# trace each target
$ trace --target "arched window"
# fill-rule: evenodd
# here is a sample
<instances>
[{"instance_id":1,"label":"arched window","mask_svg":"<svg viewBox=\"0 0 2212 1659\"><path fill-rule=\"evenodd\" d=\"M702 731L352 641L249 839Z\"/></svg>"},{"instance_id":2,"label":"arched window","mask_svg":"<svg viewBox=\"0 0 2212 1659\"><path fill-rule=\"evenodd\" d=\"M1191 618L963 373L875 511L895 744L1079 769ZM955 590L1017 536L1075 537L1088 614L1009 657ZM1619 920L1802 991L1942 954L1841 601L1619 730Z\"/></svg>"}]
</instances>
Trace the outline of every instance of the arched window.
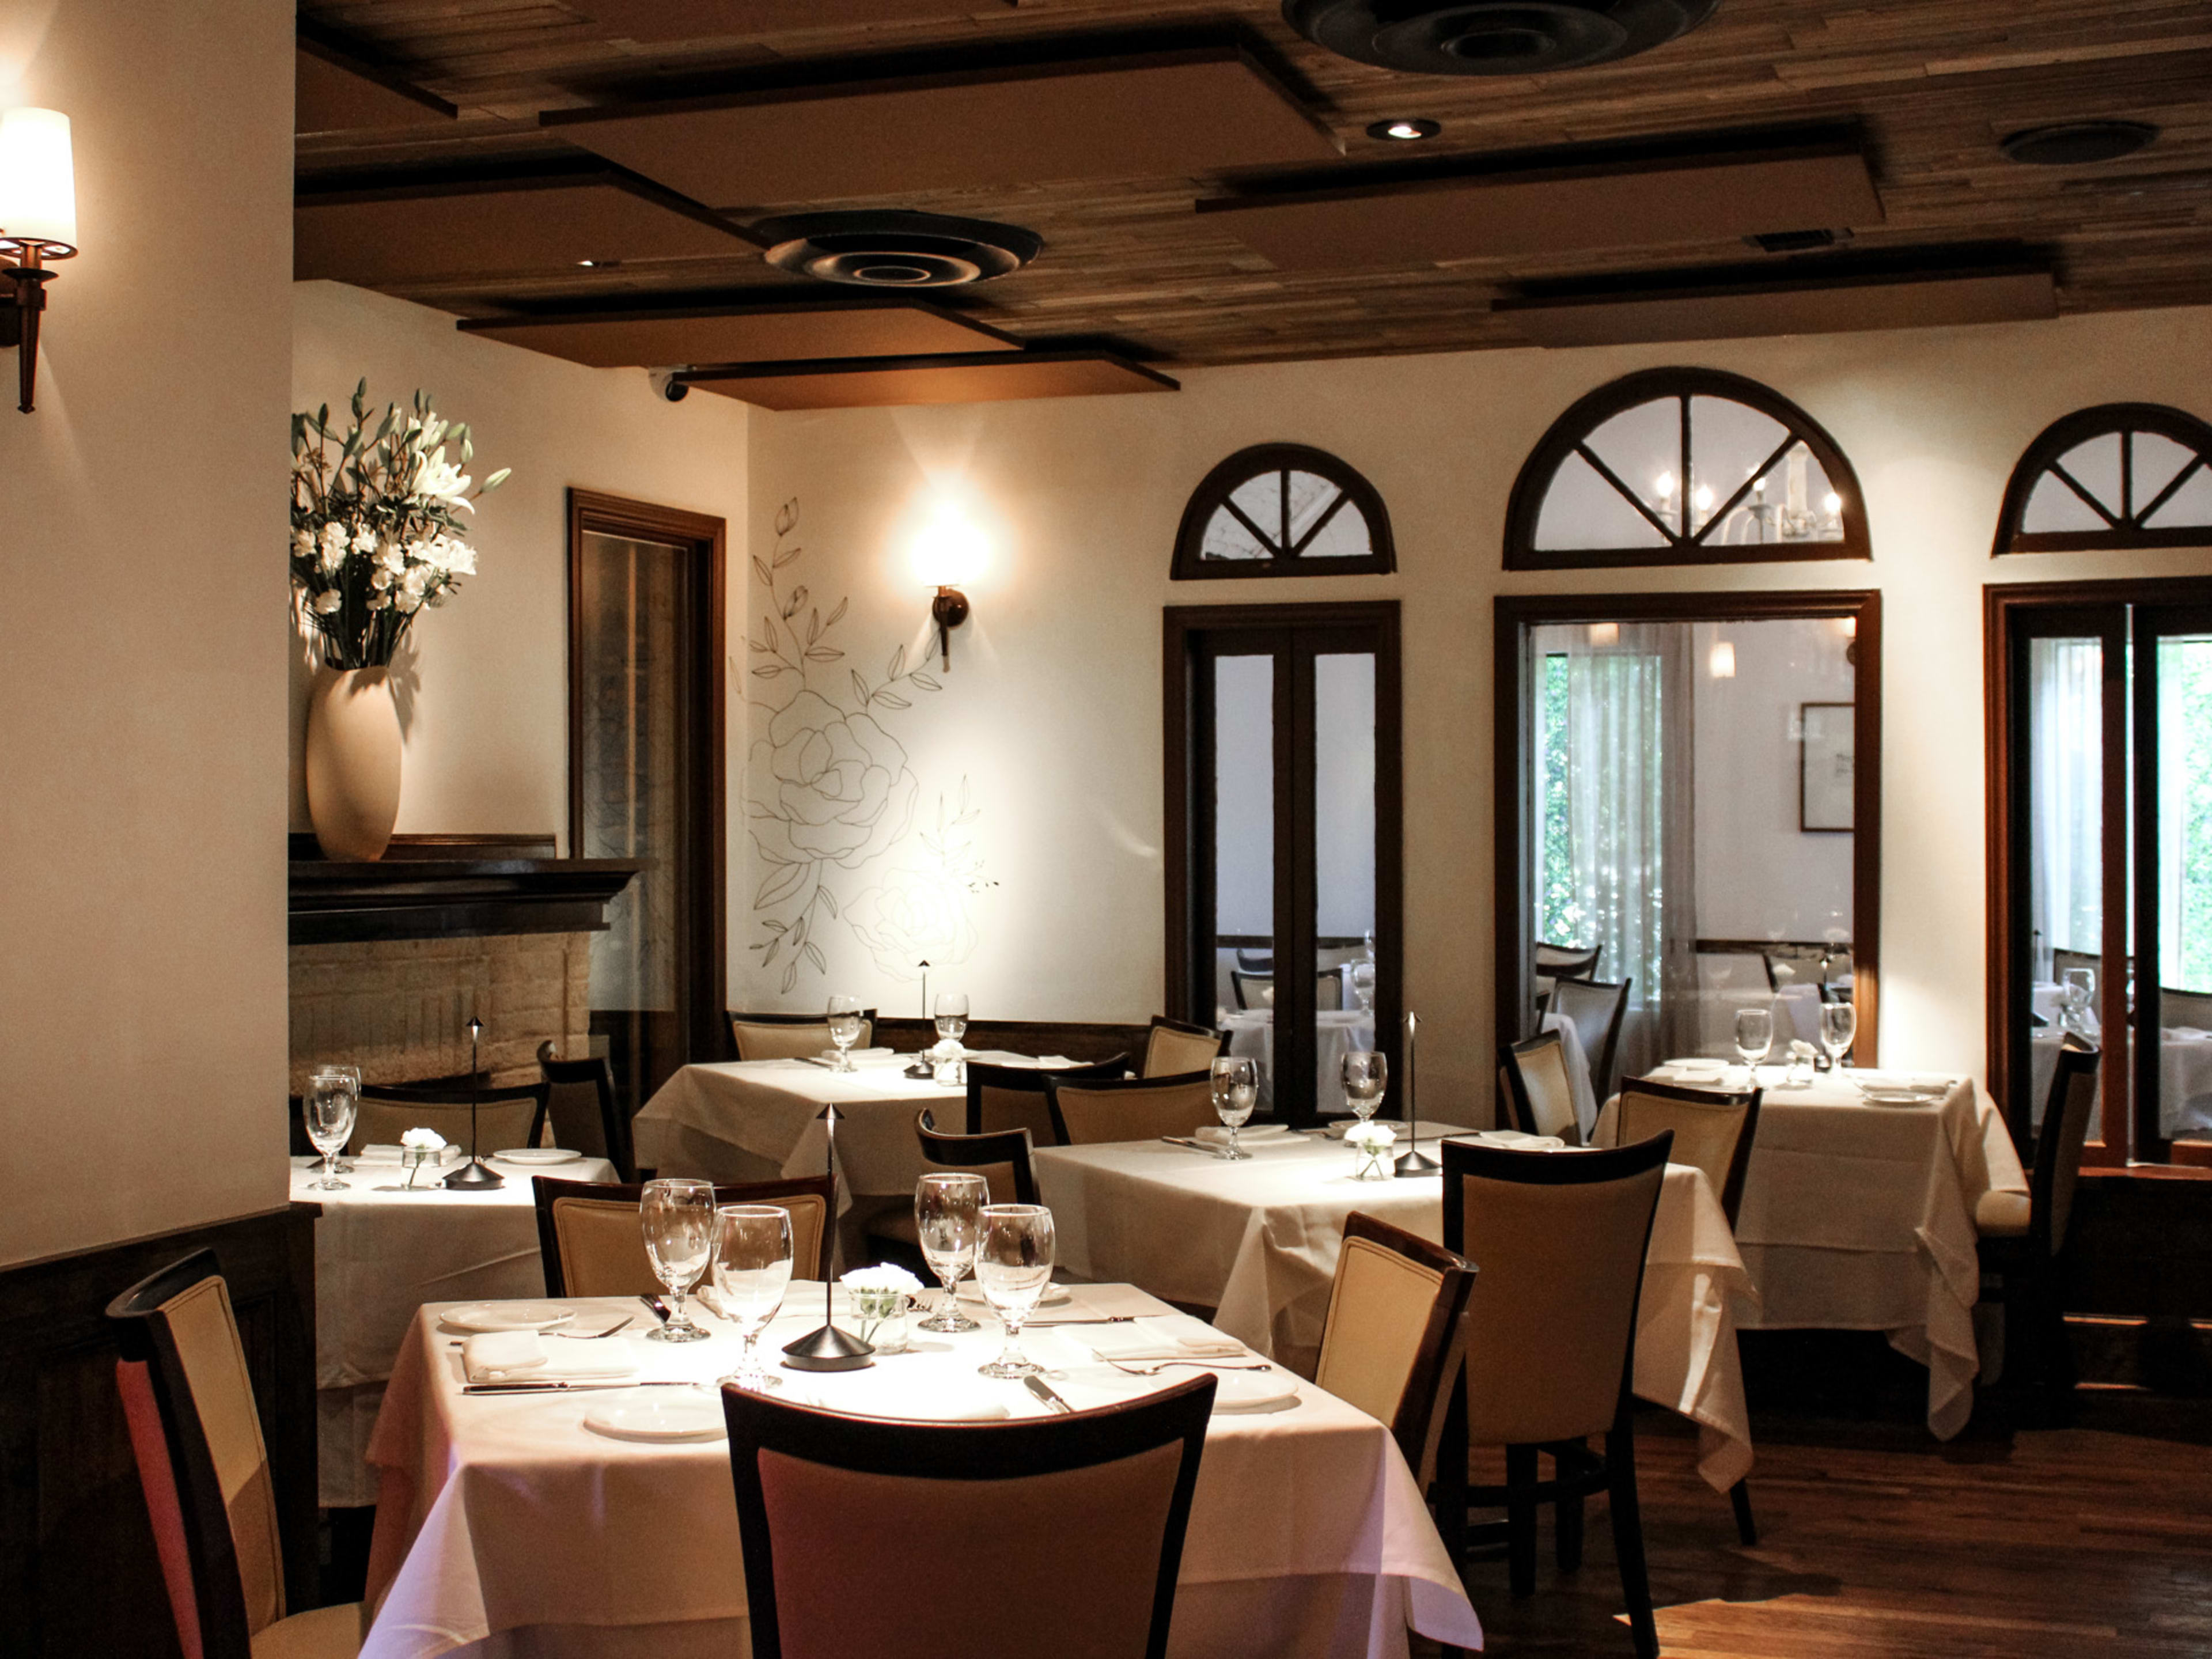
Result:
<instances>
[{"instance_id":1,"label":"arched window","mask_svg":"<svg viewBox=\"0 0 2212 1659\"><path fill-rule=\"evenodd\" d=\"M1827 434L1802 410L1768 388L1732 374L1698 368L1661 368L1632 374L1594 391L1571 407L1536 445L1516 483L1508 508L1504 562L1508 569L1668 565L1870 557L1856 475Z\"/></svg>"},{"instance_id":2,"label":"arched window","mask_svg":"<svg viewBox=\"0 0 2212 1659\"><path fill-rule=\"evenodd\" d=\"M2212 425L2174 408L2150 404L2112 404L2081 410L2051 424L2030 444L2008 483L1992 553L2212 546Z\"/></svg>"},{"instance_id":3,"label":"arched window","mask_svg":"<svg viewBox=\"0 0 2212 1659\"><path fill-rule=\"evenodd\" d=\"M1386 510L1379 494L1364 477L1335 456L1310 447L1275 442L1240 450L1209 471L1192 495L1179 527L1171 570L1172 580L1386 573L1395 570L1395 552Z\"/></svg>"}]
</instances>

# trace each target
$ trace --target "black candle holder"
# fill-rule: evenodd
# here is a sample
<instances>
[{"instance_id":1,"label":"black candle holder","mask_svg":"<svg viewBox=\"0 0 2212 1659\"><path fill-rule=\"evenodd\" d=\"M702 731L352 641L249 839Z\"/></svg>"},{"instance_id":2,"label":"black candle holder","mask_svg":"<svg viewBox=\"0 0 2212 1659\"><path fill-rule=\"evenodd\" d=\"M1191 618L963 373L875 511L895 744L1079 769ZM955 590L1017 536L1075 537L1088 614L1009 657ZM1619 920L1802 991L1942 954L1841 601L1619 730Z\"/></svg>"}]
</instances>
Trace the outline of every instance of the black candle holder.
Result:
<instances>
[{"instance_id":1,"label":"black candle holder","mask_svg":"<svg viewBox=\"0 0 2212 1659\"><path fill-rule=\"evenodd\" d=\"M784 1347L784 1365L792 1370L818 1372L844 1371L864 1368L872 1364L873 1346L835 1327L832 1311L833 1285L824 1280L824 1322ZM835 1128L842 1115L831 1103L817 1117L825 1123L827 1167L832 1187L832 1222L834 1225L836 1178Z\"/></svg>"},{"instance_id":2,"label":"black candle holder","mask_svg":"<svg viewBox=\"0 0 2212 1659\"><path fill-rule=\"evenodd\" d=\"M1404 1018L1403 1075L1408 1127L1408 1149L1394 1162L1394 1173L1400 1177L1419 1176L1438 1173L1442 1164L1419 1151L1418 1110L1415 1091L1415 1047L1418 1025L1417 1015L1408 1011Z\"/></svg>"},{"instance_id":3,"label":"black candle holder","mask_svg":"<svg viewBox=\"0 0 2212 1659\"><path fill-rule=\"evenodd\" d=\"M444 1178L442 1184L447 1189L482 1191L504 1188L504 1177L489 1169L481 1160L478 1132L478 1109L481 1091L481 1074L478 1055L479 1039L483 1023L473 1016L466 1026L471 1039L471 1140L469 1162Z\"/></svg>"}]
</instances>

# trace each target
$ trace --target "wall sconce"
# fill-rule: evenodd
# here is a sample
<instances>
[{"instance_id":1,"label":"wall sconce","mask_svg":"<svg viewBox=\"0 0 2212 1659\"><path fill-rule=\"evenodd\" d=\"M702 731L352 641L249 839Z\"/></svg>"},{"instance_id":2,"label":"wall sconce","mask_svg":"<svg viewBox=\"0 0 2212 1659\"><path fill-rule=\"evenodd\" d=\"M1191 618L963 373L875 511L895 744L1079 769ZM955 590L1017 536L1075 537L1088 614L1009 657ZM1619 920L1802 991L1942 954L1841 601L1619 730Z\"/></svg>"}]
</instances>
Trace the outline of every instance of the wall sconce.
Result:
<instances>
[{"instance_id":1,"label":"wall sconce","mask_svg":"<svg viewBox=\"0 0 2212 1659\"><path fill-rule=\"evenodd\" d=\"M1709 653L1709 674L1715 679L1735 678L1736 673L1735 648L1732 641L1723 640L1713 644Z\"/></svg>"},{"instance_id":2,"label":"wall sconce","mask_svg":"<svg viewBox=\"0 0 2212 1659\"><path fill-rule=\"evenodd\" d=\"M0 308L0 345L19 349L19 410L33 411L40 316L46 305L45 285L54 274L44 267L46 261L72 257L78 252L70 124L67 116L46 109L19 108L0 112L0 255L12 256L16 262L0 270L15 286L13 308Z\"/></svg>"},{"instance_id":3,"label":"wall sconce","mask_svg":"<svg viewBox=\"0 0 2212 1659\"><path fill-rule=\"evenodd\" d=\"M931 609L945 670L950 671L950 634L966 622L970 613L970 603L961 588L982 568L987 543L981 529L952 502L939 500L915 536L911 549L914 568L920 580L936 589Z\"/></svg>"},{"instance_id":4,"label":"wall sconce","mask_svg":"<svg viewBox=\"0 0 2212 1659\"><path fill-rule=\"evenodd\" d=\"M1594 649L1604 649L1617 646L1620 637L1620 625L1616 621L1589 623L1587 631L1589 645Z\"/></svg>"}]
</instances>

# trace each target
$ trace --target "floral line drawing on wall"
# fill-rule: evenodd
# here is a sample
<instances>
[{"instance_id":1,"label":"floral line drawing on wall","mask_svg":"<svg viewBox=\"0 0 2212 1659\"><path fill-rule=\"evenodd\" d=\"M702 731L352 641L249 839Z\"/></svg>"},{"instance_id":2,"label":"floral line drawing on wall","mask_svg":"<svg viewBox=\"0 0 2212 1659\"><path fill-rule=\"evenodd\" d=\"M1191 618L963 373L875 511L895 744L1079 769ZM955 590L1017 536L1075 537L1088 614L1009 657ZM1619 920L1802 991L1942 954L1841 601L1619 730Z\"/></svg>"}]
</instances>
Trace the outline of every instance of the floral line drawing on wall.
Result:
<instances>
[{"instance_id":1,"label":"floral line drawing on wall","mask_svg":"<svg viewBox=\"0 0 2212 1659\"><path fill-rule=\"evenodd\" d=\"M805 548L793 539L800 515L795 498L778 508L770 557L752 556L752 577L767 592L758 634L748 637L750 674L765 694L750 700L769 717L749 754L745 808L750 836L767 871L752 899L761 934L750 946L763 971L781 963L781 992L791 993L804 971L827 972L823 929L842 921L885 975L907 982L921 978L923 961L942 968L965 961L979 942L969 900L998 884L985 878L973 828L980 817L963 776L953 806L939 793L934 825L919 835L921 854L885 870L881 864L912 837L921 787L904 746L884 723L914 708L914 696L939 692L942 683L908 659L905 643L894 647L879 683L848 668L849 689L817 690L813 677L830 680L848 653L830 641L846 617L850 599L842 597L825 617L794 571Z\"/></svg>"}]
</instances>

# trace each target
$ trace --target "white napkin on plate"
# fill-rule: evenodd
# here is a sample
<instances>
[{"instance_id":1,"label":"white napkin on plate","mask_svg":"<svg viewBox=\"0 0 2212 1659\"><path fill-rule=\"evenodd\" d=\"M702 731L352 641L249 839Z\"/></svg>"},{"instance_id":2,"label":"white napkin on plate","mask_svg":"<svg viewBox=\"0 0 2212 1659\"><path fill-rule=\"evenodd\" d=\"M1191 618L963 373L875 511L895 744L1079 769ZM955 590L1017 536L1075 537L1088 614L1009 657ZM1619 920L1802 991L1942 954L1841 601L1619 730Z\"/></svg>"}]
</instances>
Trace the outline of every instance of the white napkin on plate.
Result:
<instances>
[{"instance_id":1,"label":"white napkin on plate","mask_svg":"<svg viewBox=\"0 0 2212 1659\"><path fill-rule=\"evenodd\" d=\"M349 1155L357 1162L398 1164L401 1162L402 1148L395 1145L371 1144ZM466 1157L466 1148L449 1144L441 1149L432 1162L437 1164L459 1161Z\"/></svg>"},{"instance_id":2,"label":"white napkin on plate","mask_svg":"<svg viewBox=\"0 0 2212 1659\"><path fill-rule=\"evenodd\" d=\"M1279 1123L1247 1124L1238 1133L1239 1140L1244 1143L1281 1139L1293 1133L1287 1126ZM1229 1130L1218 1124L1199 1127L1192 1137L1210 1146L1227 1146L1230 1142Z\"/></svg>"},{"instance_id":3,"label":"white napkin on plate","mask_svg":"<svg viewBox=\"0 0 2212 1659\"><path fill-rule=\"evenodd\" d=\"M1139 1361L1240 1358L1248 1352L1244 1345L1189 1316L1178 1314L1133 1320L1127 1324L1099 1328L1079 1339L1103 1360Z\"/></svg>"},{"instance_id":4,"label":"white napkin on plate","mask_svg":"<svg viewBox=\"0 0 2212 1659\"><path fill-rule=\"evenodd\" d=\"M466 1379L472 1383L510 1382L561 1382L634 1376L639 1367L619 1338L594 1341L544 1339L532 1330L471 1334L462 1344L462 1359Z\"/></svg>"}]
</instances>

